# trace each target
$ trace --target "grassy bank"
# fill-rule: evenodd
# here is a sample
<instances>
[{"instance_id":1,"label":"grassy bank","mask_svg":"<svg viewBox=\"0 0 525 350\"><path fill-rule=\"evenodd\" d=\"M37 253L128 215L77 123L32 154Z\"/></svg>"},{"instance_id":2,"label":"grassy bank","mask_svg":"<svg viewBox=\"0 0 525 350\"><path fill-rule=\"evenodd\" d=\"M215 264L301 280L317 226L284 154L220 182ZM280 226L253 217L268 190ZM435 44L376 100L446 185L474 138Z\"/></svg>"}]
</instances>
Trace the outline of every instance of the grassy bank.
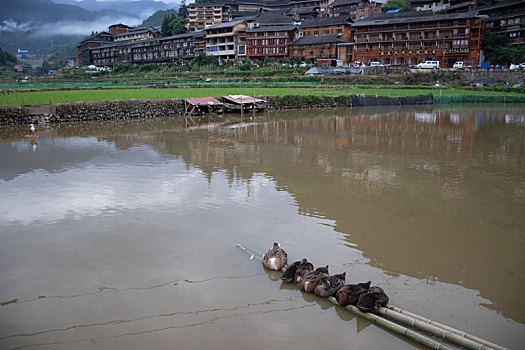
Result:
<instances>
[{"instance_id":1,"label":"grassy bank","mask_svg":"<svg viewBox=\"0 0 525 350\"><path fill-rule=\"evenodd\" d=\"M31 105L82 102L111 100L154 99L174 99L213 96L217 97L232 94L238 94L264 96L302 95L331 96L354 94L361 94L394 97L413 96L431 93L437 96L475 95L480 96L524 96L523 94L515 93L461 89L404 89L370 88L326 89L320 88L205 88L133 89L116 89L107 90L82 90L48 91L18 92L0 95L0 105Z\"/></svg>"}]
</instances>

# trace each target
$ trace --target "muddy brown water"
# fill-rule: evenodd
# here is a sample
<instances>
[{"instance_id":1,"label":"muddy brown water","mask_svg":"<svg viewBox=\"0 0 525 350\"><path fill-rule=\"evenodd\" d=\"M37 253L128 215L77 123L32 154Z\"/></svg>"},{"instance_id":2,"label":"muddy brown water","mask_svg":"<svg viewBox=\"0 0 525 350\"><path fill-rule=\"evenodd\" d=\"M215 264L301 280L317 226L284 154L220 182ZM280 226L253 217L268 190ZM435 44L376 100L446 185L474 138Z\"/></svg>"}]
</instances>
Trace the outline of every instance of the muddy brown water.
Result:
<instances>
[{"instance_id":1,"label":"muddy brown water","mask_svg":"<svg viewBox=\"0 0 525 350\"><path fill-rule=\"evenodd\" d=\"M264 271L260 263L235 247L236 242L263 253L276 240L283 245L292 261L306 256L316 265L329 265L332 273L347 272L347 282L370 281L386 290L392 304L512 348L523 348L525 328L525 106L493 106L425 107L283 111L244 117L230 116L187 128L176 119L113 121L37 126L38 139L24 138L26 126L0 128L0 348L5 349L262 349L271 348L334 349L401 349L421 347L329 303L278 281L279 274Z\"/></svg>"}]
</instances>

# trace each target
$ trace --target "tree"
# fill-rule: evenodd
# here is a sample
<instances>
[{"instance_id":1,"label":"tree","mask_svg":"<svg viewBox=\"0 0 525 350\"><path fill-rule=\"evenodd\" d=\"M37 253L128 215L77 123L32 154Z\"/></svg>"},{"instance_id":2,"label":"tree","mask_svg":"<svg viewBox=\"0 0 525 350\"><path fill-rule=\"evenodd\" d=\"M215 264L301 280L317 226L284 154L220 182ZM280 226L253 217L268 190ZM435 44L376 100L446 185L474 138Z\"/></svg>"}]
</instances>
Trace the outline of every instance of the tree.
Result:
<instances>
[{"instance_id":1,"label":"tree","mask_svg":"<svg viewBox=\"0 0 525 350\"><path fill-rule=\"evenodd\" d=\"M211 65L216 66L218 65L218 61L217 57L213 56L206 55L204 52L200 52L192 61L192 65L199 66L204 66Z\"/></svg>"},{"instance_id":2,"label":"tree","mask_svg":"<svg viewBox=\"0 0 525 350\"><path fill-rule=\"evenodd\" d=\"M179 8L178 12L178 16L182 18L188 18L188 9L186 5L186 0L182 0L181 2L181 6Z\"/></svg>"},{"instance_id":3,"label":"tree","mask_svg":"<svg viewBox=\"0 0 525 350\"><path fill-rule=\"evenodd\" d=\"M398 9L402 12L407 12L411 11L411 5L405 0L389 0L386 4L382 6L382 12L385 12L389 10L393 10Z\"/></svg>"},{"instance_id":4,"label":"tree","mask_svg":"<svg viewBox=\"0 0 525 350\"><path fill-rule=\"evenodd\" d=\"M161 31L164 36L176 35L186 33L186 27L187 20L172 13L165 16L162 22Z\"/></svg>"},{"instance_id":5,"label":"tree","mask_svg":"<svg viewBox=\"0 0 525 350\"><path fill-rule=\"evenodd\" d=\"M525 45L514 45L510 44L507 36L503 33L488 33L483 40L483 47L486 60L496 64L504 64L517 63L525 61Z\"/></svg>"},{"instance_id":6,"label":"tree","mask_svg":"<svg viewBox=\"0 0 525 350\"><path fill-rule=\"evenodd\" d=\"M7 62L6 57L4 52L1 48L0 46L0 65L5 65Z\"/></svg>"},{"instance_id":7,"label":"tree","mask_svg":"<svg viewBox=\"0 0 525 350\"><path fill-rule=\"evenodd\" d=\"M162 23L165 16L171 14L178 13L174 10L170 9L168 10L160 10L156 12L142 22L141 27L160 26Z\"/></svg>"}]
</instances>

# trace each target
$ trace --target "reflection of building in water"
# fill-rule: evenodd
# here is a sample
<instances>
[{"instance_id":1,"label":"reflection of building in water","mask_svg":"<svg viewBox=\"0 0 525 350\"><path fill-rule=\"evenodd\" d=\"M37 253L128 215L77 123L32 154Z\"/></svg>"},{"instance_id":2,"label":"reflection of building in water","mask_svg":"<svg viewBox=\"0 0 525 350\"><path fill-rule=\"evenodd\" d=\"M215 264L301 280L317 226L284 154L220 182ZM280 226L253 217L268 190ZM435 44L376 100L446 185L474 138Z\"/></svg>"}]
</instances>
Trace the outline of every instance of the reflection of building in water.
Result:
<instances>
[{"instance_id":1,"label":"reflection of building in water","mask_svg":"<svg viewBox=\"0 0 525 350\"><path fill-rule=\"evenodd\" d=\"M260 174L274 182L277 189L286 191L294 198L299 214L330 219L344 244L356 246L373 266L384 269L390 274L406 274L420 279L430 278L449 283L461 283L467 288L479 290L482 297L490 299L492 307L511 317L515 306L506 302L510 293L512 300L518 300L519 289L511 288L503 292L499 285L510 287L521 284L521 276L501 274L508 267L515 271L519 270L521 246L509 243L523 228L520 209L524 189L522 180L501 181L500 173L525 174L523 128L509 122L520 119L511 112L474 110L455 112L421 109L417 113L430 113L430 117L404 111L363 113L355 114L356 109L337 116L292 118L284 121L294 112L274 113L270 122L265 115L259 124L249 124L234 128L222 127L212 130L168 130L165 126L152 133L131 133L133 142L150 144L162 153L181 158L188 167L199 168L209 181L218 171L230 182L250 183ZM479 259L479 252L488 252L495 257L513 257L509 259ZM487 205L494 198L507 198L506 202L491 206ZM498 226L495 238L495 221ZM487 279L495 282L487 285Z\"/></svg>"},{"instance_id":2,"label":"reflection of building in water","mask_svg":"<svg viewBox=\"0 0 525 350\"><path fill-rule=\"evenodd\" d=\"M376 165L374 165L357 172L352 169L342 169L342 184L343 189L348 190L350 189L364 193L368 195L380 193L387 184L391 185L392 181L396 175L393 171L386 170Z\"/></svg>"}]
</instances>

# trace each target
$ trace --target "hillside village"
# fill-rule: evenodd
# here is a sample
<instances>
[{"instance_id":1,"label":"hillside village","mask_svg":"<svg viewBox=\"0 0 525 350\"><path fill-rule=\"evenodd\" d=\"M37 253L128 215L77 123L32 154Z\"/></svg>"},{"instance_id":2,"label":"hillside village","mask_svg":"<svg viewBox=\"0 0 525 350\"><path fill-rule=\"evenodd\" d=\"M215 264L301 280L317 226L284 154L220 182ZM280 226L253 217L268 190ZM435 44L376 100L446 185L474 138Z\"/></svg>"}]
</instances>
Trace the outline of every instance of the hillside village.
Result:
<instances>
[{"instance_id":1,"label":"hillside village","mask_svg":"<svg viewBox=\"0 0 525 350\"><path fill-rule=\"evenodd\" d=\"M338 60L338 64L347 65L355 62L397 66L411 66L426 61L439 61L442 68L451 68L458 60L469 66L478 66L485 60L482 45L484 37L490 33L504 33L512 45L523 45L525 36L525 2L518 0L502 0L498 1L482 0L465 1L459 0L409 0L411 11L403 12L393 10L382 13L383 0L301 0L268 2L261 0L211 0L188 5L187 33L163 37L160 27L130 27L124 24L111 25L108 31L96 34L84 40L78 45L77 66L112 66L117 63L150 63L175 62L192 59L200 53L217 57L219 62L248 59L255 62L265 58L277 59L298 57L304 61L323 59Z\"/></svg>"}]
</instances>

